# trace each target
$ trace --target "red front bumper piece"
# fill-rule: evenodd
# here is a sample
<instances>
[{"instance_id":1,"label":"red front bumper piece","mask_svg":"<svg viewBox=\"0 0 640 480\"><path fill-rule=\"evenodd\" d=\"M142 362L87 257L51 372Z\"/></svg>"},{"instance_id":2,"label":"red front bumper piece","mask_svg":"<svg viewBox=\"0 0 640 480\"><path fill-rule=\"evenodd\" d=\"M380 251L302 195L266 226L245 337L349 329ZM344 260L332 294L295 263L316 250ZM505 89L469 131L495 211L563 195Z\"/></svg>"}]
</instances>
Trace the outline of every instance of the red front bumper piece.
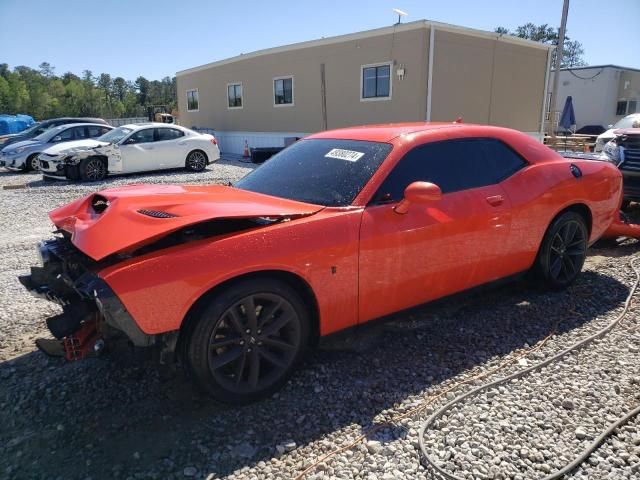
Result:
<instances>
[{"instance_id":1,"label":"red front bumper piece","mask_svg":"<svg viewBox=\"0 0 640 480\"><path fill-rule=\"evenodd\" d=\"M100 339L100 335L97 326L98 322L96 318L83 323L80 329L71 335L64 338L63 343L65 358L69 361L76 361L85 358L87 355L95 353L96 344Z\"/></svg>"},{"instance_id":2,"label":"red front bumper piece","mask_svg":"<svg viewBox=\"0 0 640 480\"><path fill-rule=\"evenodd\" d=\"M629 220L622 212L619 212L615 220L605 232L602 238L610 238L627 237L640 239L640 224L632 223Z\"/></svg>"}]
</instances>

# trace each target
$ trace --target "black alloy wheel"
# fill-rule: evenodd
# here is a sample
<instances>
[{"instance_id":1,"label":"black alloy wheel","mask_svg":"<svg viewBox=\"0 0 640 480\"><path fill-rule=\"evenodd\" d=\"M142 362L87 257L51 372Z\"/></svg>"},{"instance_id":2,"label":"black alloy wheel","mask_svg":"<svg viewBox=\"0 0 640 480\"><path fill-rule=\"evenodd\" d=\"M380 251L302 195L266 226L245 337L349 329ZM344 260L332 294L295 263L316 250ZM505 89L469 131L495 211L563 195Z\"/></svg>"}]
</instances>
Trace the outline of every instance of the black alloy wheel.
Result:
<instances>
[{"instance_id":1,"label":"black alloy wheel","mask_svg":"<svg viewBox=\"0 0 640 480\"><path fill-rule=\"evenodd\" d=\"M586 258L589 234L584 217L577 212L569 211L559 216L550 226L546 232L534 266L533 272L543 286L555 289L562 289L574 282L580 273Z\"/></svg>"},{"instance_id":2,"label":"black alloy wheel","mask_svg":"<svg viewBox=\"0 0 640 480\"><path fill-rule=\"evenodd\" d=\"M579 273L582 267L586 253L586 243L585 232L581 223L577 221L573 220L565 223L555 234L551 242L549 258L549 269L553 279L560 283L569 281Z\"/></svg>"},{"instance_id":3,"label":"black alloy wheel","mask_svg":"<svg viewBox=\"0 0 640 480\"><path fill-rule=\"evenodd\" d=\"M103 180L107 174L107 169L105 163L102 159L95 157L92 157L85 159L81 162L80 169L81 179L90 182Z\"/></svg>"},{"instance_id":4,"label":"black alloy wheel","mask_svg":"<svg viewBox=\"0 0 640 480\"><path fill-rule=\"evenodd\" d=\"M298 294L286 284L273 280L252 280L235 286L221 295L214 297L202 314L188 336L187 362L198 383L216 399L228 403L249 403L269 395L279 388L288 378L305 351L309 336L308 313Z\"/></svg>"},{"instance_id":5,"label":"black alloy wheel","mask_svg":"<svg viewBox=\"0 0 640 480\"><path fill-rule=\"evenodd\" d=\"M205 153L198 150L196 150L189 153L186 160L186 168L189 170L198 172L204 170L207 164L207 157Z\"/></svg>"}]
</instances>

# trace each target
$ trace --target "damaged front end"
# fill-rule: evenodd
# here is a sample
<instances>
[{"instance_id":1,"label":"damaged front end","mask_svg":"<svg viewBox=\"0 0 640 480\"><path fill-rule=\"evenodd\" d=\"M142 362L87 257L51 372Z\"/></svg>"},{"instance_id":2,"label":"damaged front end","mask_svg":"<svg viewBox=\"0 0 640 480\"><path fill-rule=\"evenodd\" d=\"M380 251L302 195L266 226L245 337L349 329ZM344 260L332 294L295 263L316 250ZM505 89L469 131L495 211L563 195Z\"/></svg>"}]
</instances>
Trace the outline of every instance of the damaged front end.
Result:
<instances>
[{"instance_id":1,"label":"damaged front end","mask_svg":"<svg viewBox=\"0 0 640 480\"><path fill-rule=\"evenodd\" d=\"M141 321L145 316L135 298L146 293L107 281L114 270L120 269L129 278L128 285L136 285L136 265L163 250L200 241L214 241L310 215L322 210L321 206L287 200L223 186L132 185L105 190L85 197L51 211L49 215L56 228L56 238L42 242L38 246L42 265L31 268L30 274L20 277L20 282L31 292L62 306L62 313L47 320L47 325L56 340L38 342L38 346L47 353L63 355L73 361L100 350L111 337L125 337L135 346L145 347L156 345L162 363L170 363L173 357L182 317L173 316L154 323Z\"/></svg>"},{"instance_id":2,"label":"damaged front end","mask_svg":"<svg viewBox=\"0 0 640 480\"><path fill-rule=\"evenodd\" d=\"M52 177L67 178L71 180L80 180L80 165L83 160L92 157L98 157L103 158L107 165L110 172L120 172L122 166L120 151L118 146L110 143L104 143L94 142L97 144L90 146L86 145L54 153L44 152L39 157L41 169L45 176Z\"/></svg>"},{"instance_id":3,"label":"damaged front end","mask_svg":"<svg viewBox=\"0 0 640 480\"><path fill-rule=\"evenodd\" d=\"M155 343L156 338L141 331L118 298L107 284L95 273L105 266L91 259L72 245L67 233L56 238L38 243L38 249L41 260L41 266L32 267L29 275L20 276L19 280L25 288L35 295L56 303L62 307L62 313L47 319L46 325L56 340L40 339L35 343L45 353L55 356L64 356L67 360L75 361L100 352L108 340L125 336L136 346L149 346Z\"/></svg>"}]
</instances>

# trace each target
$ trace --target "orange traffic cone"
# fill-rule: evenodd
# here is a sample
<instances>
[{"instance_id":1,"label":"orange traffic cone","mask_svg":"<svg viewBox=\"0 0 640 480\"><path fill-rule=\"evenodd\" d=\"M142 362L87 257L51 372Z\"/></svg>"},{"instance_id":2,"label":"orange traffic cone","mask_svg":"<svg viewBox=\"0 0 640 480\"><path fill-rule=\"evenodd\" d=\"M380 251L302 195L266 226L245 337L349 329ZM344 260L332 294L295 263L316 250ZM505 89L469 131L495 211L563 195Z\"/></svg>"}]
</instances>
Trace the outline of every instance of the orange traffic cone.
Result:
<instances>
[{"instance_id":1,"label":"orange traffic cone","mask_svg":"<svg viewBox=\"0 0 640 480\"><path fill-rule=\"evenodd\" d=\"M246 139L245 142L244 150L243 154L243 158L249 158L250 155L249 150L248 143Z\"/></svg>"}]
</instances>

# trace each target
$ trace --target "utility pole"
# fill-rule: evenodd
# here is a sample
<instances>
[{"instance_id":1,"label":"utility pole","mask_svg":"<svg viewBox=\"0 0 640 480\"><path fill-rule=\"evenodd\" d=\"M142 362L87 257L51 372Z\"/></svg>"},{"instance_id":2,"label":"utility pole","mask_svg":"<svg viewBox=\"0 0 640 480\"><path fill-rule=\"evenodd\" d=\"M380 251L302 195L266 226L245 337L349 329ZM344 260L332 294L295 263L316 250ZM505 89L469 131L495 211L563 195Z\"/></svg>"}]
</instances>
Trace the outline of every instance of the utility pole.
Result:
<instances>
[{"instance_id":1,"label":"utility pole","mask_svg":"<svg viewBox=\"0 0 640 480\"><path fill-rule=\"evenodd\" d=\"M551 116L550 121L551 135L555 139L557 126L555 120L556 114L559 110L557 105L558 99L557 91L559 82L560 68L562 61L567 19L569 7L569 0L564 0L561 22L559 33L558 44L556 49L556 53L554 65L554 74L551 99L550 98L551 106L550 110Z\"/></svg>"}]
</instances>

